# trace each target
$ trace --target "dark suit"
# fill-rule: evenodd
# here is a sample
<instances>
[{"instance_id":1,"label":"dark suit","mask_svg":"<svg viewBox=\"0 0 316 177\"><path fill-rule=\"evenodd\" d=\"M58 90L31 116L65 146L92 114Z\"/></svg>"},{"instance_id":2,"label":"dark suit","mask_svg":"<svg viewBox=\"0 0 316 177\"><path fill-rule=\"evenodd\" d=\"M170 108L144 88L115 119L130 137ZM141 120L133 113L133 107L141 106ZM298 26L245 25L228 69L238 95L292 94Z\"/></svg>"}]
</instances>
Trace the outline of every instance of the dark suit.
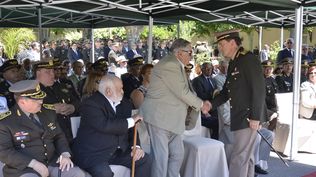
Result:
<instances>
[{"instance_id":1,"label":"dark suit","mask_svg":"<svg viewBox=\"0 0 316 177\"><path fill-rule=\"evenodd\" d=\"M113 109L110 102L100 92L96 92L90 97L85 100L80 107L81 121L73 147L73 151L75 155L75 160L80 167L87 170L93 177L107 177L113 175L108 165L111 164L122 165L130 168L131 160L130 151L131 153L133 129L128 129L128 123L126 119L130 117L132 108L131 103L123 100L121 104L116 107L116 113ZM149 160L146 155L145 157L136 162L136 176L149 176L150 166Z\"/></svg>"},{"instance_id":2,"label":"dark suit","mask_svg":"<svg viewBox=\"0 0 316 177\"><path fill-rule=\"evenodd\" d=\"M290 58L294 58L294 51L295 50L291 49L284 48L284 49L278 52L277 59L277 64L281 64L283 60L283 59L288 57Z\"/></svg>"},{"instance_id":3,"label":"dark suit","mask_svg":"<svg viewBox=\"0 0 316 177\"><path fill-rule=\"evenodd\" d=\"M82 59L82 55L80 51L77 49L76 52L72 49L70 48L68 51L68 58L70 61L72 63L80 59Z\"/></svg>"},{"instance_id":4,"label":"dark suit","mask_svg":"<svg viewBox=\"0 0 316 177\"><path fill-rule=\"evenodd\" d=\"M36 172L32 169L27 166L33 158L46 165L57 166L56 161L61 152L70 152L65 136L56 120L56 114L52 111L42 108L41 112L38 112L37 115L42 125L42 128L33 123L17 105L10 109L11 115L0 121L0 160L6 164L3 170L4 176L11 177L18 177L23 174L28 173L34 173Z\"/></svg>"},{"instance_id":5,"label":"dark suit","mask_svg":"<svg viewBox=\"0 0 316 177\"><path fill-rule=\"evenodd\" d=\"M66 46L60 46L56 48L56 54L55 58L58 58L62 61L67 60L68 58L68 47Z\"/></svg>"},{"instance_id":6,"label":"dark suit","mask_svg":"<svg viewBox=\"0 0 316 177\"><path fill-rule=\"evenodd\" d=\"M129 60L134 58L135 53L134 52L133 50L128 50L130 51L126 52L126 54L125 54L127 59L129 59Z\"/></svg>"},{"instance_id":7,"label":"dark suit","mask_svg":"<svg viewBox=\"0 0 316 177\"><path fill-rule=\"evenodd\" d=\"M0 95L4 96L6 98L7 102L8 108L10 108L14 106L16 102L14 98L14 94L13 93L9 91L10 84L5 80L1 82L0 83Z\"/></svg>"},{"instance_id":8,"label":"dark suit","mask_svg":"<svg viewBox=\"0 0 316 177\"><path fill-rule=\"evenodd\" d=\"M211 78L206 78L202 73L201 75L193 79L192 84L194 89L197 94L197 96L203 100L207 100L211 101L213 98L213 93L216 88L217 88L216 83L214 79L210 77ZM216 110L212 110L214 111L210 112L211 116L209 117L204 116L206 115L201 114L202 124L202 126L206 127L210 129L212 133L211 134L211 138L216 139L218 139L218 125L217 112Z\"/></svg>"}]
</instances>

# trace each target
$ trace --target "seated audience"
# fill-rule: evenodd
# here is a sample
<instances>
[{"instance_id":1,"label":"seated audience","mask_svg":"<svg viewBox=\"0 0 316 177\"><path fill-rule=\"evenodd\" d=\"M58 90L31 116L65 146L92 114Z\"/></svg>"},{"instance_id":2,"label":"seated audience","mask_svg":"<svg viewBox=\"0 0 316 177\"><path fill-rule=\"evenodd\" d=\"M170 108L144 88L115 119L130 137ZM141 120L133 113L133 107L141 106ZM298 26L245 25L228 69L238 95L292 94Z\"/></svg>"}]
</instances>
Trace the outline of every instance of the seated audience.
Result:
<instances>
[{"instance_id":1,"label":"seated audience","mask_svg":"<svg viewBox=\"0 0 316 177\"><path fill-rule=\"evenodd\" d=\"M83 102L80 108L81 121L75 141L74 140L73 150L77 164L88 172L94 177L113 177L113 173L108 165L122 165L128 168L131 168L132 158L136 161L136 166L135 177L150 177L151 165L149 158L140 147L138 143L135 155L132 155L133 130L132 128L138 120L142 120L142 117L138 115L131 116L132 106L130 102L126 100L122 100L123 96L123 87L122 82L118 77L110 75L103 76L99 84L98 91L94 93L87 99Z\"/></svg>"}]
</instances>

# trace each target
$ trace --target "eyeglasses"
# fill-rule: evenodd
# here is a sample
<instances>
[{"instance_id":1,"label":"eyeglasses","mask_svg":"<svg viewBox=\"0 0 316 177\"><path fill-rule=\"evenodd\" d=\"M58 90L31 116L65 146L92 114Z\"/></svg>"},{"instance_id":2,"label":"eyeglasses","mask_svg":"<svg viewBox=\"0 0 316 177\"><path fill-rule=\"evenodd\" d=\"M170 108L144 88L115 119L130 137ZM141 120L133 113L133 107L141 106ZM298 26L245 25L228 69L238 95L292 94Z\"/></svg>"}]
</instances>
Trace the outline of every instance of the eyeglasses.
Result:
<instances>
[{"instance_id":1,"label":"eyeglasses","mask_svg":"<svg viewBox=\"0 0 316 177\"><path fill-rule=\"evenodd\" d=\"M287 41L287 44L292 44L292 42L291 41Z\"/></svg>"},{"instance_id":2,"label":"eyeglasses","mask_svg":"<svg viewBox=\"0 0 316 177\"><path fill-rule=\"evenodd\" d=\"M187 53L191 56L193 52L192 50L180 50Z\"/></svg>"},{"instance_id":3,"label":"eyeglasses","mask_svg":"<svg viewBox=\"0 0 316 177\"><path fill-rule=\"evenodd\" d=\"M308 74L312 75L316 75L316 72L311 72Z\"/></svg>"}]
</instances>

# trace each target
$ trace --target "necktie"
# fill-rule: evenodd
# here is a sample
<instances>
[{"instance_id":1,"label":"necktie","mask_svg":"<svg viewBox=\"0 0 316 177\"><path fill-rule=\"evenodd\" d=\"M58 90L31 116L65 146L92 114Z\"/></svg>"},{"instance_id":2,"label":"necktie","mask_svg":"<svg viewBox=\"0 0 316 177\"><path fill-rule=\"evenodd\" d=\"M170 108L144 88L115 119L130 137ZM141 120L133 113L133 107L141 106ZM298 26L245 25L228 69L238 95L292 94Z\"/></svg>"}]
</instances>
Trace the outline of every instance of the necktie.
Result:
<instances>
[{"instance_id":1,"label":"necktie","mask_svg":"<svg viewBox=\"0 0 316 177\"><path fill-rule=\"evenodd\" d=\"M207 78L208 81L211 88L213 89L214 87L212 82L210 78Z\"/></svg>"},{"instance_id":2,"label":"necktie","mask_svg":"<svg viewBox=\"0 0 316 177\"><path fill-rule=\"evenodd\" d=\"M30 120L32 120L33 123L39 127L42 128L42 126L40 122L36 119L33 113L32 112L29 116Z\"/></svg>"}]
</instances>

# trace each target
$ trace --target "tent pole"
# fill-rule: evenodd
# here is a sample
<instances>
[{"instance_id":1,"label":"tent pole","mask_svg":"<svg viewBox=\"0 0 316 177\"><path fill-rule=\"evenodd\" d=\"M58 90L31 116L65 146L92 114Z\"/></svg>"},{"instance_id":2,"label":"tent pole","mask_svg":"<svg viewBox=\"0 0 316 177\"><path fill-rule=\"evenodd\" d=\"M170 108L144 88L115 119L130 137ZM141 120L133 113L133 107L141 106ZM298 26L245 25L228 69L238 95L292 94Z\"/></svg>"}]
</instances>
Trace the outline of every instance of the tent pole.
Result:
<instances>
[{"instance_id":1,"label":"tent pole","mask_svg":"<svg viewBox=\"0 0 316 177\"><path fill-rule=\"evenodd\" d=\"M94 63L95 61L95 47L94 43L95 45L94 36L94 29L92 25L91 32L91 53L92 57L91 58L91 62Z\"/></svg>"},{"instance_id":2,"label":"tent pole","mask_svg":"<svg viewBox=\"0 0 316 177\"><path fill-rule=\"evenodd\" d=\"M147 43L148 47L148 56L147 63L152 63L152 57L153 45L152 47L153 41L153 20L152 16L149 16L149 31Z\"/></svg>"},{"instance_id":3,"label":"tent pole","mask_svg":"<svg viewBox=\"0 0 316 177\"><path fill-rule=\"evenodd\" d=\"M301 6L297 8L296 7L295 14L295 42L295 46L294 67L294 72L293 93L293 107L292 118L291 133L290 160L294 160L297 155L298 148L297 143L297 124L299 108L299 95L300 91L301 61L301 50L302 42L303 22L303 12L304 8L305 7Z\"/></svg>"},{"instance_id":4,"label":"tent pole","mask_svg":"<svg viewBox=\"0 0 316 177\"><path fill-rule=\"evenodd\" d=\"M283 19L282 22L281 30L280 41L280 45L281 51L283 49L284 37L284 32Z\"/></svg>"},{"instance_id":5,"label":"tent pole","mask_svg":"<svg viewBox=\"0 0 316 177\"><path fill-rule=\"evenodd\" d=\"M263 50L262 49L262 37L263 33L262 30L262 26L260 26L259 29L259 51Z\"/></svg>"},{"instance_id":6,"label":"tent pole","mask_svg":"<svg viewBox=\"0 0 316 177\"><path fill-rule=\"evenodd\" d=\"M43 51L42 42L42 21L41 16L42 8L41 4L38 8L38 38L40 46L40 60L42 60L42 49Z\"/></svg>"}]
</instances>

